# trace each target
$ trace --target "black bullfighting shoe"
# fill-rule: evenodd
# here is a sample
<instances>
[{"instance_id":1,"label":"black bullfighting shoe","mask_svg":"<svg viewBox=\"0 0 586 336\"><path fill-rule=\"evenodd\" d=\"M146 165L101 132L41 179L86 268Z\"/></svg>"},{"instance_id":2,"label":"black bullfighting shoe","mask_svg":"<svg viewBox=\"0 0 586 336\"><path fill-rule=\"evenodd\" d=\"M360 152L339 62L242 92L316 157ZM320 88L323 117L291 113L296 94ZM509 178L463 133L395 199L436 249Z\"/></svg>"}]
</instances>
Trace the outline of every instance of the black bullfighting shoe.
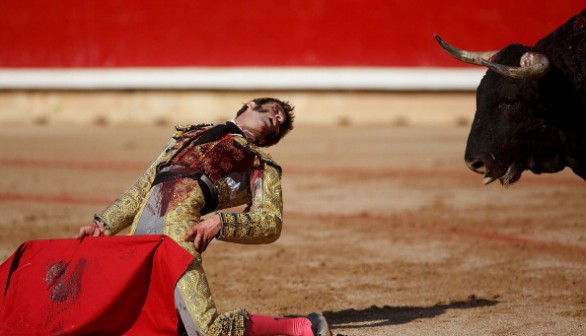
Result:
<instances>
[{"instance_id":1,"label":"black bullfighting shoe","mask_svg":"<svg viewBox=\"0 0 586 336\"><path fill-rule=\"evenodd\" d=\"M314 312L307 315L307 318L311 321L312 325L312 331L314 335L315 336L332 336L329 326L325 318L321 312Z\"/></svg>"}]
</instances>

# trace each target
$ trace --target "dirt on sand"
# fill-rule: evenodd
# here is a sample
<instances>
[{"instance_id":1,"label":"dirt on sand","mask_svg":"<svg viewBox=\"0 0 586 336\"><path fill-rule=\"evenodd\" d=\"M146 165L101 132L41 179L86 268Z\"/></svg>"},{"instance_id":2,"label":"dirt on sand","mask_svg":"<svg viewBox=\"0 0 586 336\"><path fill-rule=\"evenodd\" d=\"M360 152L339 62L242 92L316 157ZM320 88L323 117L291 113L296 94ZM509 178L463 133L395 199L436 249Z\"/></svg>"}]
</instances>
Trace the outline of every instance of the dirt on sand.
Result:
<instances>
[{"instance_id":1,"label":"dirt on sand","mask_svg":"<svg viewBox=\"0 0 586 336\"><path fill-rule=\"evenodd\" d=\"M204 254L204 263L218 308L222 311L241 307L258 314L296 315L323 310L336 335L586 335L586 183L570 171L539 176L526 172L516 185L505 189L496 183L483 187L480 176L467 170L462 160L468 127L313 127L301 125L270 152L284 170L285 221L281 239L270 245L238 245L215 241ZM49 126L0 127L0 262L6 259L24 240L71 237L101 209L122 193L157 155L172 133L172 127L63 127Z\"/></svg>"}]
</instances>

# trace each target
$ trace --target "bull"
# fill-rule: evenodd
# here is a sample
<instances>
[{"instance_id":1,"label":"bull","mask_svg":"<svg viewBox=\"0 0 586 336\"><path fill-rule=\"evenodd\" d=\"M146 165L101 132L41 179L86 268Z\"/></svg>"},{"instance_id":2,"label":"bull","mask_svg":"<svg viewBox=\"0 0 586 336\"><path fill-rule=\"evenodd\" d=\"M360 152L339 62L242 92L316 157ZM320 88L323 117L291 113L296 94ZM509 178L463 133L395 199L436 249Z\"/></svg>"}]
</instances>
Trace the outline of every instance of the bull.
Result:
<instances>
[{"instance_id":1,"label":"bull","mask_svg":"<svg viewBox=\"0 0 586 336\"><path fill-rule=\"evenodd\" d=\"M490 52L475 52L459 49L447 43L436 34L435 38L443 49L456 59L467 63L484 66L488 68L476 91L476 111L467 141L464 159L469 169L484 176L483 181L485 185L498 179L503 186L512 185L520 179L523 172L528 170L536 174L558 172L568 167L578 176L586 181L586 9L530 47L518 44L511 44L498 51Z\"/></svg>"}]
</instances>

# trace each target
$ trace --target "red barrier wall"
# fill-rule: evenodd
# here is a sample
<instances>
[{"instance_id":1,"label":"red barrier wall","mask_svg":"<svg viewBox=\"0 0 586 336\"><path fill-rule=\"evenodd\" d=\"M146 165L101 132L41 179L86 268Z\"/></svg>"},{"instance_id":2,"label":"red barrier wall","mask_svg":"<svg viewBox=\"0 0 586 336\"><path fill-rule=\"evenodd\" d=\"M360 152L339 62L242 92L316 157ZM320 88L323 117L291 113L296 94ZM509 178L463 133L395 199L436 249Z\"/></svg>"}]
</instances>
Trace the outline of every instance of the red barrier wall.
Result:
<instances>
[{"instance_id":1,"label":"red barrier wall","mask_svg":"<svg viewBox=\"0 0 586 336\"><path fill-rule=\"evenodd\" d=\"M53 67L146 67L219 66L385 66L392 67L446 66L465 66L446 55L436 44L432 34L437 33L453 45L474 50L494 50L512 42L532 44L585 7L584 0L542 1L529 0L501 1L351 0L174 0L162 1L140 0L0 0L0 67L8 68Z\"/></svg>"}]
</instances>

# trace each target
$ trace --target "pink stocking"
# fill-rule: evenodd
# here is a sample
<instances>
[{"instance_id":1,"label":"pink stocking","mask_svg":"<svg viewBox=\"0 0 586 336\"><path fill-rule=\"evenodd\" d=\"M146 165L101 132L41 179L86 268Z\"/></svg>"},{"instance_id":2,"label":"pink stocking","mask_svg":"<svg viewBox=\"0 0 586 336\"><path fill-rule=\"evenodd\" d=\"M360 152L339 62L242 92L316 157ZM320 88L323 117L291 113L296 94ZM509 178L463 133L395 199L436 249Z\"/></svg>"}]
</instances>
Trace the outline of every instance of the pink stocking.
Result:
<instances>
[{"instance_id":1,"label":"pink stocking","mask_svg":"<svg viewBox=\"0 0 586 336\"><path fill-rule=\"evenodd\" d=\"M306 317L290 318L282 318L270 316L258 315L249 314L249 318L246 322L246 336L273 336L277 335L290 336L313 336L313 333L311 329L311 323Z\"/></svg>"}]
</instances>

